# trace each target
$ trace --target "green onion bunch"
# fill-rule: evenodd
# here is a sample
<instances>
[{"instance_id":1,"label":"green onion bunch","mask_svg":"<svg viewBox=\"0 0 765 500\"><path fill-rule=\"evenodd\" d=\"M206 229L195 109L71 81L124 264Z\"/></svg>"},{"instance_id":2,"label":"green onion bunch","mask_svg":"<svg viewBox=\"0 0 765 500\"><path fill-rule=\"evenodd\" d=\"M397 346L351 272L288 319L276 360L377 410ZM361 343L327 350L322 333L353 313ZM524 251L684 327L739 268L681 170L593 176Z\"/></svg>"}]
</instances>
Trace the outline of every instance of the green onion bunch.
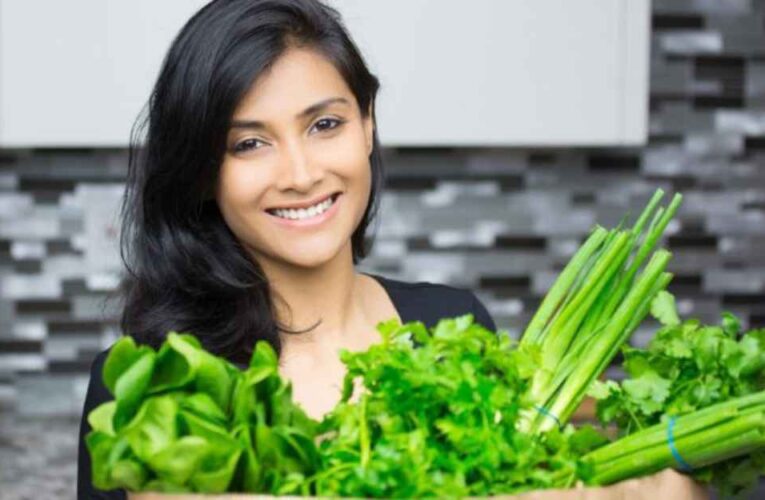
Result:
<instances>
[{"instance_id":1,"label":"green onion bunch","mask_svg":"<svg viewBox=\"0 0 765 500\"><path fill-rule=\"evenodd\" d=\"M672 254L663 249L654 250L661 236L680 205L682 197L677 193L666 208L658 206L664 193L658 189L631 229L622 229L623 222L611 231L597 225L560 274L529 323L521 338L521 349L537 352L541 362L528 393L533 406L525 412L519 424L521 429L533 433L545 432L568 421L581 402L591 382L602 373L648 312L652 300L658 292L665 289L673 276L665 270Z\"/></svg>"}]
</instances>

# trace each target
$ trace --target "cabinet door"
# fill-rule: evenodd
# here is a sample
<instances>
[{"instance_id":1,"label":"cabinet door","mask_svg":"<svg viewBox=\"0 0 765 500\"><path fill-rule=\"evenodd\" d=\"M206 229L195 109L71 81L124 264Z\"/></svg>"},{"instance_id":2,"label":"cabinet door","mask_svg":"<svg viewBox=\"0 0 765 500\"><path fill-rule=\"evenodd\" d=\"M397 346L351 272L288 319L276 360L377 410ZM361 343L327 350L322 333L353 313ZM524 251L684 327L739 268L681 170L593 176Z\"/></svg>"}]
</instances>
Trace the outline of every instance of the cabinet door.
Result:
<instances>
[{"instance_id":1,"label":"cabinet door","mask_svg":"<svg viewBox=\"0 0 765 500\"><path fill-rule=\"evenodd\" d=\"M380 78L382 86L377 105L378 129L384 146L503 146L634 145L643 143L646 138L649 20L649 0L400 0L327 0L338 8L373 72ZM0 146L126 146L131 126L147 99L162 58L174 35L205 0L78 0L70 3L53 0L0 0Z\"/></svg>"}]
</instances>

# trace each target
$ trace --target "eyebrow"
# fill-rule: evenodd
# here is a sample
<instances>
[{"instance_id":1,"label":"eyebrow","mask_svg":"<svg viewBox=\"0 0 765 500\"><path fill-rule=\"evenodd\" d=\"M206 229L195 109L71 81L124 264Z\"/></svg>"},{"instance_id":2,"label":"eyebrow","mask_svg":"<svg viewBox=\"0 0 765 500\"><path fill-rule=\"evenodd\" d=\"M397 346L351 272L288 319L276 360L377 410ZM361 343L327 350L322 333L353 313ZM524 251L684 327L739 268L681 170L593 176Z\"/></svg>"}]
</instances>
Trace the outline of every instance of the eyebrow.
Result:
<instances>
[{"instance_id":1,"label":"eyebrow","mask_svg":"<svg viewBox=\"0 0 765 500\"><path fill-rule=\"evenodd\" d=\"M340 97L332 97L313 104L302 111L295 116L296 119L302 119L319 112L335 103L340 103L349 104L349 102L346 98ZM233 120L230 128L242 128L259 129L266 128L266 124L264 122L256 120Z\"/></svg>"}]
</instances>

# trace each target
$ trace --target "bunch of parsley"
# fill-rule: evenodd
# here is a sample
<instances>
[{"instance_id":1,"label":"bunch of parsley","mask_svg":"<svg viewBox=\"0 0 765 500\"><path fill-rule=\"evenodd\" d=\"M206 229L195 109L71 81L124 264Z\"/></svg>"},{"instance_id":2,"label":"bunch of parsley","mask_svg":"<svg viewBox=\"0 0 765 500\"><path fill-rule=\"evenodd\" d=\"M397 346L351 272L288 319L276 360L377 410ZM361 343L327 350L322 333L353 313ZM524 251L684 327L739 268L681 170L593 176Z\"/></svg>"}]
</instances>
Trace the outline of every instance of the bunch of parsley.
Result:
<instances>
[{"instance_id":1,"label":"bunch of parsley","mask_svg":"<svg viewBox=\"0 0 765 500\"><path fill-rule=\"evenodd\" d=\"M343 352L341 356L347 367L342 401L322 423L325 434L319 448L324 462L321 472L311 479L319 496L390 497L491 495L570 485L574 480L588 477L588 469L578 458L584 452L604 443L605 439L591 428L554 430L539 436L517 431L519 412L528 404L524 398L539 359L532 352L517 349L506 334L487 331L469 315L442 320L430 331L420 321L400 325L395 319L378 326L383 340L364 352Z\"/></svg>"}]
</instances>

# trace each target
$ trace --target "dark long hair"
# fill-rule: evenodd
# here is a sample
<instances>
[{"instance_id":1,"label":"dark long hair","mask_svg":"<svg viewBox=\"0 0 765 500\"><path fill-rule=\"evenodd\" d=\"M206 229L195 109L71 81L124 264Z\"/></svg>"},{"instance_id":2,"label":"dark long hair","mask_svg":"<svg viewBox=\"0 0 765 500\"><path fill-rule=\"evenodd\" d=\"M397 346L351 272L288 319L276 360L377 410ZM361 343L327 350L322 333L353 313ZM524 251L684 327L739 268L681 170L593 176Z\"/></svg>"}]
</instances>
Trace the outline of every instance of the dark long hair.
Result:
<instances>
[{"instance_id":1,"label":"dark long hair","mask_svg":"<svg viewBox=\"0 0 765 500\"><path fill-rule=\"evenodd\" d=\"M256 340L266 339L280 352L279 329L274 317L268 282L260 266L248 256L221 216L212 192L224 153L228 127L236 107L257 77L267 71L285 50L293 46L315 49L333 64L353 92L363 117L372 112L380 82L369 70L343 25L338 12L316 0L214 0L202 8L180 29L165 58L145 111L132 128L127 183L121 211L121 256L126 268L119 290L124 306L121 322L122 331L140 342L158 346L170 330L194 333L208 350L243 365L248 362ZM371 239L365 234L379 206L379 192L384 180L376 123L371 157L372 181L370 199L361 223L351 237L354 265L368 254Z\"/></svg>"}]
</instances>

